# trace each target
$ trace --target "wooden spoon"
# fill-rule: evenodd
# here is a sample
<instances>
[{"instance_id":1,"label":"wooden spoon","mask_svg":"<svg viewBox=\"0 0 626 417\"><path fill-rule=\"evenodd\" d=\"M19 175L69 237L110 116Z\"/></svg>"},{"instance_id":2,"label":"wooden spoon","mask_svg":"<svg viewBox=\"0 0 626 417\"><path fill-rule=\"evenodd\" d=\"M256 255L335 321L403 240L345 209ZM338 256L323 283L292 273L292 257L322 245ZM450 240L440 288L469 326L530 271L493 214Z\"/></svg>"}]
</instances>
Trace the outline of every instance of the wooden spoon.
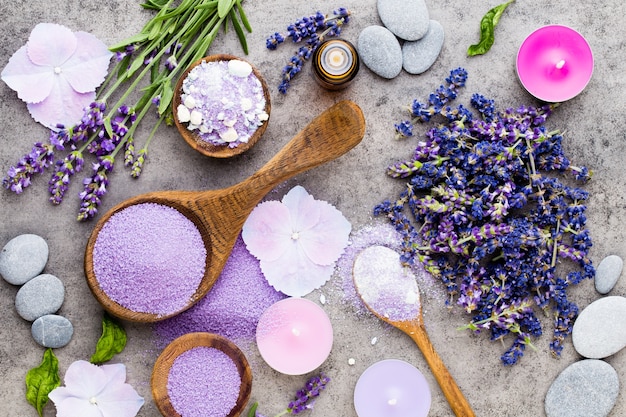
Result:
<instances>
[{"instance_id":1,"label":"wooden spoon","mask_svg":"<svg viewBox=\"0 0 626 417\"><path fill-rule=\"evenodd\" d=\"M97 223L87 243L85 255L85 271L87 282L94 296L109 313L124 319L140 322L152 322L170 317L190 307L207 293L219 276L248 215L264 196L277 185L295 175L341 156L361 142L365 132L365 121L361 109L352 101L341 101L328 109L313 120L273 157L266 165L243 182L222 190L194 191L163 191L148 193L127 200L110 209ZM130 310L110 299L106 293L101 289L94 271L93 252L98 235L103 226L113 214L130 206L143 203L155 203L173 207L189 218L197 227L203 238L207 252L205 274L196 292L183 310L166 315L160 315Z\"/></svg>"},{"instance_id":2,"label":"wooden spoon","mask_svg":"<svg viewBox=\"0 0 626 417\"><path fill-rule=\"evenodd\" d=\"M202 332L197 332L184 335L176 339L167 346L159 356L153 368L151 383L153 397L158 408L163 416L172 417L181 417L171 403L167 386L170 370L177 357L187 351L197 347L208 347L217 349L228 355L236 366L241 379L240 391L235 405L227 417L237 417L242 413L250 397L252 385L252 371L245 356L238 347L229 340L217 334Z\"/></svg>"},{"instance_id":3,"label":"wooden spoon","mask_svg":"<svg viewBox=\"0 0 626 417\"><path fill-rule=\"evenodd\" d=\"M421 351L450 406L456 417L476 417L470 405L466 399L429 339L423 320L419 292L414 275L400 273L397 280L392 283L382 280L378 274L383 265L376 265L366 264L365 260L359 265L360 258L366 251L379 247L370 247L356 257L353 273L353 279L357 293L367 308L378 318L409 335ZM404 307L394 310L389 307L389 311L402 311L389 314L384 311L382 304L391 304ZM396 284L401 287L391 290L387 287ZM388 295L397 296L398 300L390 300ZM391 251L393 250L383 247L383 251L377 253L385 255L384 249ZM382 303L378 297L385 297ZM375 300L369 297L377 297Z\"/></svg>"}]
</instances>

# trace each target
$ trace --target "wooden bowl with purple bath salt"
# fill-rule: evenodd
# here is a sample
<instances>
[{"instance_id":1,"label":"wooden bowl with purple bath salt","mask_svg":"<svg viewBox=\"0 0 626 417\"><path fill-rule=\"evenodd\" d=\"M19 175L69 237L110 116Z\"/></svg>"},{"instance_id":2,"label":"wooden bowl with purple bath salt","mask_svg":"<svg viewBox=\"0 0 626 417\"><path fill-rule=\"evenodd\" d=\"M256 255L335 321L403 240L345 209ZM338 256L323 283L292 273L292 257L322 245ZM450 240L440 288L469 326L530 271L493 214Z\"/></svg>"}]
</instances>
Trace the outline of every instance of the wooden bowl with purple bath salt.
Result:
<instances>
[{"instance_id":1,"label":"wooden bowl with purple bath salt","mask_svg":"<svg viewBox=\"0 0 626 417\"><path fill-rule=\"evenodd\" d=\"M350 101L340 101L320 114L290 140L276 155L254 174L237 184L224 189L200 191L160 191L143 194L119 203L102 216L92 231L86 246L84 267L87 283L94 296L107 311L117 317L134 322L153 322L171 317L189 308L207 293L220 275L246 219L252 210L270 190L291 177L339 157L360 143L365 133L365 119L358 105Z\"/></svg>"},{"instance_id":2,"label":"wooden bowl with purple bath salt","mask_svg":"<svg viewBox=\"0 0 626 417\"><path fill-rule=\"evenodd\" d=\"M270 94L266 83L257 68L246 61L232 55L218 54L201 58L191 65L180 77L175 87L172 105L174 122L184 140L194 149L207 156L218 158L227 158L241 154L256 144L266 129L271 109Z\"/></svg>"},{"instance_id":3,"label":"wooden bowl with purple bath salt","mask_svg":"<svg viewBox=\"0 0 626 417\"><path fill-rule=\"evenodd\" d=\"M252 372L246 357L236 345L226 338L212 333L199 332L186 334L172 341L158 357L154 365L151 379L152 395L161 414L168 417L179 417L187 415L205 415L229 417L239 417L249 400L252 386Z\"/></svg>"}]
</instances>

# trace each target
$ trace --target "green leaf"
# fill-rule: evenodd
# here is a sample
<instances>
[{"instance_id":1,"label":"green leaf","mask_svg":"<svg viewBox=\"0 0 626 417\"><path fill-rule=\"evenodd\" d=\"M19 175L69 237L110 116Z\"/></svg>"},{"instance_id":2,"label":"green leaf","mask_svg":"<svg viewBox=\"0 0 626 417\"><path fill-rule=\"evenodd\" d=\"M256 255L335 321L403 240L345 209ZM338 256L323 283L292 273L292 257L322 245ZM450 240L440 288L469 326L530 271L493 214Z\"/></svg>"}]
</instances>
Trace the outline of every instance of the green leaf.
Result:
<instances>
[{"instance_id":1,"label":"green leaf","mask_svg":"<svg viewBox=\"0 0 626 417\"><path fill-rule=\"evenodd\" d=\"M97 343L95 352L90 359L90 362L97 365L108 361L116 354L120 353L124 350L127 340L126 333L123 327L105 312L102 322L102 334Z\"/></svg>"},{"instance_id":2,"label":"green leaf","mask_svg":"<svg viewBox=\"0 0 626 417\"><path fill-rule=\"evenodd\" d=\"M103 121L106 133L108 134L110 138L113 138L114 136L112 125L110 117L105 117Z\"/></svg>"},{"instance_id":3,"label":"green leaf","mask_svg":"<svg viewBox=\"0 0 626 417\"><path fill-rule=\"evenodd\" d=\"M160 115L163 114L170 104L174 95L172 86L171 85L171 81L167 80L163 83L163 88L161 94L159 107L158 112Z\"/></svg>"},{"instance_id":4,"label":"green leaf","mask_svg":"<svg viewBox=\"0 0 626 417\"><path fill-rule=\"evenodd\" d=\"M237 9L241 19L241 21L244 26L249 33L253 32L252 31L252 28L248 20L243 8L241 4L241 0L237 0L236 3Z\"/></svg>"},{"instance_id":5,"label":"green leaf","mask_svg":"<svg viewBox=\"0 0 626 417\"><path fill-rule=\"evenodd\" d=\"M220 19L225 17L229 12L231 9L233 5L235 0L218 0L218 15Z\"/></svg>"},{"instance_id":6,"label":"green leaf","mask_svg":"<svg viewBox=\"0 0 626 417\"><path fill-rule=\"evenodd\" d=\"M229 14L232 21L233 27L235 30L240 41L243 50L246 55L248 54L248 47L246 37L244 32L237 18L236 12L232 8Z\"/></svg>"},{"instance_id":7,"label":"green leaf","mask_svg":"<svg viewBox=\"0 0 626 417\"><path fill-rule=\"evenodd\" d=\"M514 0L510 0L507 2L496 6L487 12L483 17L480 24L481 35L479 43L470 46L467 52L468 56L472 56L484 54L491 48L495 40L495 29L504 11Z\"/></svg>"},{"instance_id":8,"label":"green leaf","mask_svg":"<svg viewBox=\"0 0 626 417\"><path fill-rule=\"evenodd\" d=\"M254 402L256 403L253 403L247 415L247 417L255 417L255 414L258 407L258 402Z\"/></svg>"},{"instance_id":9,"label":"green leaf","mask_svg":"<svg viewBox=\"0 0 626 417\"><path fill-rule=\"evenodd\" d=\"M25 379L26 383L26 399L37 411L40 417L43 415L43 409L48 401L48 394L53 390L60 385L60 381L58 364L58 360L49 347L44 353L42 363L37 367L33 368L27 372Z\"/></svg>"},{"instance_id":10,"label":"green leaf","mask_svg":"<svg viewBox=\"0 0 626 417\"><path fill-rule=\"evenodd\" d=\"M140 43L144 42L147 38L147 34L143 33L139 33L124 40L110 47L109 48L110 51L115 52L123 50L127 46L133 44Z\"/></svg>"}]
</instances>

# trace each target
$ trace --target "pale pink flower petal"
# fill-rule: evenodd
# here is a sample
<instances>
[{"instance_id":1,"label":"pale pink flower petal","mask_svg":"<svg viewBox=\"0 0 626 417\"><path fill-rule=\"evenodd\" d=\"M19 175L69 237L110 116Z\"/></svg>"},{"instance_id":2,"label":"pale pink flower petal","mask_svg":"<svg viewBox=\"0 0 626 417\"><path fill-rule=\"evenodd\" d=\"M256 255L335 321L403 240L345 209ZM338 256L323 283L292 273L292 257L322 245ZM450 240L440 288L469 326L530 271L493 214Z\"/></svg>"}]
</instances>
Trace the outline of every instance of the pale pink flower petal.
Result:
<instances>
[{"instance_id":1,"label":"pale pink flower petal","mask_svg":"<svg viewBox=\"0 0 626 417\"><path fill-rule=\"evenodd\" d=\"M95 100L96 92L76 93L66 80L58 76L58 80L54 85L52 91L46 99L39 103L28 103L27 107L34 120L51 129L56 129L56 125L60 123L66 126L72 126L79 122L84 112L84 108L89 106L89 104Z\"/></svg>"},{"instance_id":2,"label":"pale pink flower petal","mask_svg":"<svg viewBox=\"0 0 626 417\"><path fill-rule=\"evenodd\" d=\"M351 225L345 218L340 211L333 206L323 201L316 201L319 214L319 221L311 228L302 233L299 240L301 247L308 257L314 262L321 265L330 265L337 261L343 252L348 243Z\"/></svg>"},{"instance_id":3,"label":"pale pink flower petal","mask_svg":"<svg viewBox=\"0 0 626 417\"><path fill-rule=\"evenodd\" d=\"M0 75L1 79L12 89L17 92L19 98L28 103L38 103L48 97L53 88L55 75L53 70L50 67L33 65L28 56L27 51L27 45L23 46L14 53Z\"/></svg>"},{"instance_id":4,"label":"pale pink flower petal","mask_svg":"<svg viewBox=\"0 0 626 417\"><path fill-rule=\"evenodd\" d=\"M130 385L125 383L126 375L126 367L122 364L118 364L97 366L85 361L76 361L69 366L64 379L66 387L58 387L49 393L49 397L54 403L57 409L57 417L134 417L145 402Z\"/></svg>"},{"instance_id":5,"label":"pale pink flower petal","mask_svg":"<svg viewBox=\"0 0 626 417\"><path fill-rule=\"evenodd\" d=\"M62 74L77 93L84 93L94 91L104 80L108 72L108 67L112 54L104 43L94 36L85 32L76 32L75 35L78 41L78 45L75 52L62 66Z\"/></svg>"},{"instance_id":6,"label":"pale pink flower petal","mask_svg":"<svg viewBox=\"0 0 626 417\"><path fill-rule=\"evenodd\" d=\"M99 408L96 404L92 404L87 400L74 397L63 400L60 404L55 401L55 404L57 411L56 417L102 417L102 414Z\"/></svg>"},{"instance_id":7,"label":"pale pink flower petal","mask_svg":"<svg viewBox=\"0 0 626 417\"><path fill-rule=\"evenodd\" d=\"M295 186L283 197L282 202L289 210L292 218L292 223L291 225L294 232L300 233L311 228L318 223L320 217L319 208L315 199L301 186Z\"/></svg>"},{"instance_id":8,"label":"pale pink flower petal","mask_svg":"<svg viewBox=\"0 0 626 417\"><path fill-rule=\"evenodd\" d=\"M74 33L68 28L61 25L50 23L39 23L33 29L30 35L27 45L29 58L34 65L48 66L52 69L63 65L75 52L77 47L78 41Z\"/></svg>"},{"instance_id":9,"label":"pale pink flower petal","mask_svg":"<svg viewBox=\"0 0 626 417\"><path fill-rule=\"evenodd\" d=\"M268 201L258 205L252 212L244 224L242 231L242 236L247 247L251 254L260 260L264 260L273 261L285 253L291 243L291 237L292 233L290 217L290 213L287 207L278 201Z\"/></svg>"},{"instance_id":10,"label":"pale pink flower petal","mask_svg":"<svg viewBox=\"0 0 626 417\"><path fill-rule=\"evenodd\" d=\"M334 270L334 265L319 265L314 263L300 250L294 245L295 250L286 252L284 256L274 261L260 261L260 267L269 284L279 291L289 296L299 297L306 295L325 284L331 277Z\"/></svg>"},{"instance_id":11,"label":"pale pink flower petal","mask_svg":"<svg viewBox=\"0 0 626 417\"><path fill-rule=\"evenodd\" d=\"M262 203L254 209L244 225L242 236L250 252L259 259L262 272L270 285L289 296L303 296L320 287L329 280L334 270L334 265L341 255L348 242L351 225L335 207L323 201L315 200L302 186L296 186L285 195L280 203L275 201Z\"/></svg>"}]
</instances>

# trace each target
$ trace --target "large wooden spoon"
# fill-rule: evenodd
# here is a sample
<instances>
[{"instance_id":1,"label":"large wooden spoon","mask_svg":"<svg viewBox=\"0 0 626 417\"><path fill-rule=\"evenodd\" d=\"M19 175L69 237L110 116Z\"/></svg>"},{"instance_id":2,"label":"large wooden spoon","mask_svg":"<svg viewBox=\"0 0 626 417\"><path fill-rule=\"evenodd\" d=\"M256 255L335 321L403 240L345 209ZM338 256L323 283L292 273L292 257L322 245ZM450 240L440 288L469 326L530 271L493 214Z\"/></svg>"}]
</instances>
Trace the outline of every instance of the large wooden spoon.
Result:
<instances>
[{"instance_id":1,"label":"large wooden spoon","mask_svg":"<svg viewBox=\"0 0 626 417\"><path fill-rule=\"evenodd\" d=\"M374 246L366 249L357 256L353 269L353 279L357 293L365 305L376 317L406 333L417 344L437 381L452 410L457 417L476 417L470 405L466 399L429 339L424 323L419 295L419 290L414 275L406 270L401 271L399 256L396 252L397 268L388 261L394 261L393 256L389 259L389 253L394 253L392 249ZM381 278L381 274L389 273L391 269L397 273L393 280Z\"/></svg>"},{"instance_id":2,"label":"large wooden spoon","mask_svg":"<svg viewBox=\"0 0 626 417\"><path fill-rule=\"evenodd\" d=\"M341 101L328 109L313 120L286 145L263 167L243 182L222 190L194 191L163 191L148 193L127 200L110 209L97 223L87 243L85 255L85 272L88 285L96 298L109 313L124 319L140 322L152 322L170 317L190 307L207 293L219 276L248 215L264 196L277 185L295 175L341 156L361 142L365 132L365 121L361 109L353 102ZM101 289L94 271L93 252L99 232L112 215L130 206L142 203L155 203L173 207L186 216L196 225L205 243L207 254L205 274L197 290L185 308L167 315L160 315L130 310L114 301Z\"/></svg>"}]
</instances>

